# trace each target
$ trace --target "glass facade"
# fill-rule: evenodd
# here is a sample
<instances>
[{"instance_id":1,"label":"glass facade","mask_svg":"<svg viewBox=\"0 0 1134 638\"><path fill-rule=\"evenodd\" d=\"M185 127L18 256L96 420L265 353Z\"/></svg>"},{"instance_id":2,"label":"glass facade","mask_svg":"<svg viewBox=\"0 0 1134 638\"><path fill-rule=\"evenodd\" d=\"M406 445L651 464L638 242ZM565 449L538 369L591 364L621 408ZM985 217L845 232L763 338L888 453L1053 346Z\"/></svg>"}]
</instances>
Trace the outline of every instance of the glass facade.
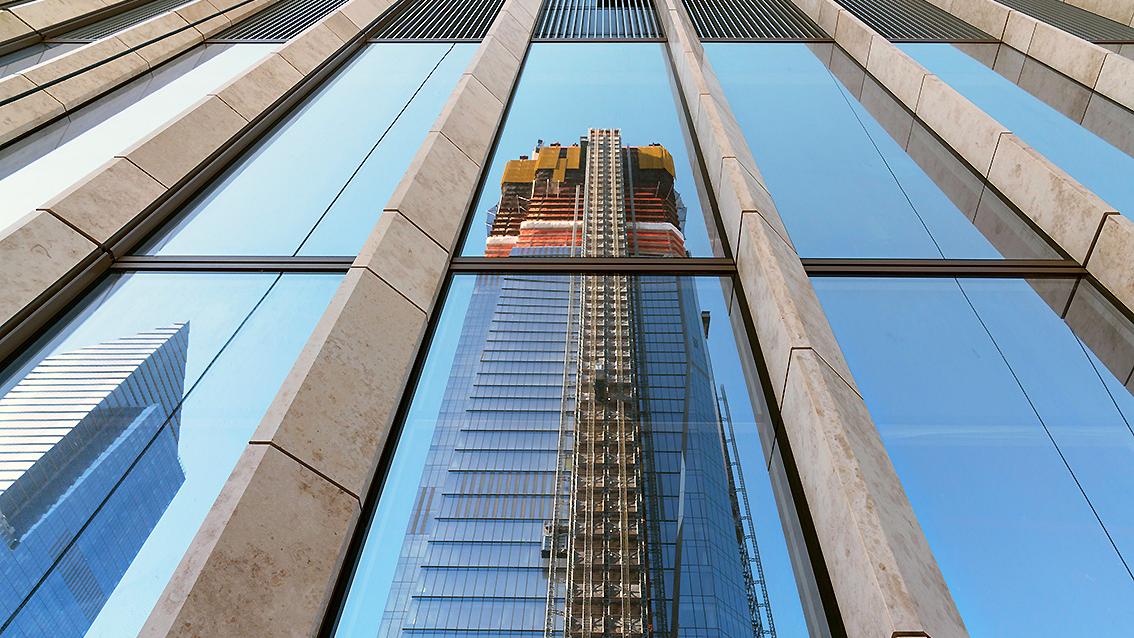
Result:
<instances>
[{"instance_id":1,"label":"glass facade","mask_svg":"<svg viewBox=\"0 0 1134 638\"><path fill-rule=\"evenodd\" d=\"M600 635L605 622L632 636L671 631L690 636L758 636L773 623L782 636L807 634L769 485L719 283L714 279L665 276L465 275L455 280L386 485L337 631L338 636L545 635ZM761 605L755 622L747 602L746 574L755 574L737 515L753 504L764 577L752 581ZM751 495L736 490L743 467Z\"/></svg>"},{"instance_id":2,"label":"glass facade","mask_svg":"<svg viewBox=\"0 0 1134 638\"><path fill-rule=\"evenodd\" d=\"M1130 392L1131 326L1085 283L1061 280L990 279L819 279L813 281L862 393L967 626L972 636L999 635L1061 636L1124 633L1133 621L1134 582L1129 566L1134 548L1134 514L1127 498L1134 486L1134 433L1130 426L1134 405Z\"/></svg>"},{"instance_id":3,"label":"glass facade","mask_svg":"<svg viewBox=\"0 0 1134 638\"><path fill-rule=\"evenodd\" d=\"M782 580L785 571L763 569L745 483L759 484L758 494L771 491L751 420L742 453L724 385L718 387L708 341L713 314L698 298L706 289L725 319L721 286L682 276L486 274L458 278L449 300L463 316L443 318L441 342L435 356L447 362L430 364L416 394L420 417L411 416L395 460L398 485L384 491L345 609L338 635L421 636L463 635L556 636L762 636L776 633L769 573ZM549 143L504 163L483 253L502 264L515 257L684 257L679 165L664 145L624 146L622 130L589 128L576 144ZM734 396L747 397L732 341L716 349L730 359ZM798 598L785 604L781 626L803 634ZM773 540L778 567L784 563L783 537ZM741 455L756 467L745 482ZM388 548L401 545L396 561ZM780 585L775 598L789 598Z\"/></svg>"},{"instance_id":4,"label":"glass facade","mask_svg":"<svg viewBox=\"0 0 1134 638\"><path fill-rule=\"evenodd\" d=\"M1134 157L1103 137L1080 125L1081 116L1073 119L996 72L959 48L948 44L934 43L930 44L903 44L903 50L1054 163L1121 212L1134 211L1134 181L1129 178L1134 172ZM1128 130L1131 120L1127 117L1103 126Z\"/></svg>"},{"instance_id":5,"label":"glass facade","mask_svg":"<svg viewBox=\"0 0 1134 638\"><path fill-rule=\"evenodd\" d=\"M301 585L331 599L299 604L325 634L345 638L661 638L845 636L846 583L876 583L846 567L874 560L867 545L910 538L851 538L837 525L861 495L841 490L840 451L792 450L798 428L822 444L842 444L831 424L808 421L818 402L779 414L798 384L770 378L784 352L759 341L796 318L805 338L829 321L885 448L852 459L870 487L897 491L887 454L930 546L904 554L938 564L970 636L1125 635L1134 623L1134 425L1134 327L1129 313L841 48L823 38L799 7L704 4L705 56L746 139L799 257L757 243L742 259L770 260L747 282L717 236L716 195L703 174L714 139L700 139L676 84L672 49L642 21L664 6L545 3L535 23L555 26L518 56L509 44L479 50L478 61L519 58L519 73L495 136L476 194L439 192L438 206L473 195L460 253L446 256L444 277L416 272L417 244L395 264L351 265L478 49L474 21L490 22L496 6L460 5L464 22L431 22L426 2L401 3L329 62L325 79L299 87L290 113L265 115L199 174L201 182L172 188L148 233L81 292L47 290L17 320L0 326L0 348L24 339L0 366L0 637L136 636L160 601L187 552L213 552L193 540L317 323L364 317L352 330L383 331L389 319L363 286L342 288L351 313L324 315L347 271L404 295L428 321L418 359L392 360L376 339L365 356L341 367L363 379L372 362L405 367L407 394L400 401L372 480L309 465L279 440L270 443L362 513L339 527L343 567ZM0 151L0 236L25 215L277 50L278 44L203 44ZM1134 144L1126 112L1000 44L948 44L944 37L902 47L1113 204L1122 207ZM309 564L289 573L243 575L283 601ZM301 356L305 364L353 357L350 343L328 341ZM785 294L805 293L809 276L826 318L800 303L784 318ZM763 37L727 42L729 29L759 13ZM889 511L846 523L870 534L900 517ZM592 41L583 15L600 16L612 41ZM425 203L444 174L415 179ZM952 605L947 595L912 593L918 604ZM859 432L850 455L868 448L874 432ZM297 15L273 15L275 29L312 17ZM323 427L319 445L346 437ZM31 253L57 249L33 236Z\"/></svg>"},{"instance_id":6,"label":"glass facade","mask_svg":"<svg viewBox=\"0 0 1134 638\"><path fill-rule=\"evenodd\" d=\"M425 43L370 44L320 90L225 175L184 208L171 228L140 251L145 255L356 255L475 49L473 44Z\"/></svg>"},{"instance_id":7,"label":"glass facade","mask_svg":"<svg viewBox=\"0 0 1134 638\"><path fill-rule=\"evenodd\" d=\"M746 137L794 245L802 257L843 258L1045 258L1057 256L976 174L948 151L840 49L832 44L740 43L706 43L706 51Z\"/></svg>"},{"instance_id":8,"label":"glass facade","mask_svg":"<svg viewBox=\"0 0 1134 638\"><path fill-rule=\"evenodd\" d=\"M565 148L580 140L590 128L617 127L627 144L658 145L666 148L676 169L672 189L681 196L678 205L687 220L680 237L688 256L705 257L717 255L715 223L707 216L687 153L683 118L679 114L662 43L624 43L593 43L585 45L562 43L536 43L531 46L490 163L484 187L478 199L462 254L468 256L491 254L492 243L486 242L498 207L523 203L523 197L502 200L496 186L503 182L508 162L519 157L538 160L540 146L560 145Z\"/></svg>"},{"instance_id":9,"label":"glass facade","mask_svg":"<svg viewBox=\"0 0 1134 638\"><path fill-rule=\"evenodd\" d=\"M339 281L339 275L269 274L180 274L136 273L112 276L0 376L0 570L0 632L5 636L133 636L141 627Z\"/></svg>"},{"instance_id":10,"label":"glass facade","mask_svg":"<svg viewBox=\"0 0 1134 638\"><path fill-rule=\"evenodd\" d=\"M8 226L62 192L155 131L206 96L251 67L275 49L275 45L211 45L200 46L69 115L0 150L0 230Z\"/></svg>"}]
</instances>

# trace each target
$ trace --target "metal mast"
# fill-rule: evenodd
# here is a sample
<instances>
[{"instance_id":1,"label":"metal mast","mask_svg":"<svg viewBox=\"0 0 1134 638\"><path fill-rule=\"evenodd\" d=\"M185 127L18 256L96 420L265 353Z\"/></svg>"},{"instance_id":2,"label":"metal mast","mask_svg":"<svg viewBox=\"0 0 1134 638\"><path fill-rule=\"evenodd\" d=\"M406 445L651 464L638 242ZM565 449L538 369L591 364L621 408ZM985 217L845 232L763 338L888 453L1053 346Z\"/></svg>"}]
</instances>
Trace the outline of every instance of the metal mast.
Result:
<instances>
[{"instance_id":1,"label":"metal mast","mask_svg":"<svg viewBox=\"0 0 1134 638\"><path fill-rule=\"evenodd\" d=\"M732 505L740 551L753 629L753 636L757 638L775 638L776 634L764 572L757 543L755 528L740 462L733 423L723 384L718 397L722 425L721 432L728 468L727 476L732 496Z\"/></svg>"}]
</instances>

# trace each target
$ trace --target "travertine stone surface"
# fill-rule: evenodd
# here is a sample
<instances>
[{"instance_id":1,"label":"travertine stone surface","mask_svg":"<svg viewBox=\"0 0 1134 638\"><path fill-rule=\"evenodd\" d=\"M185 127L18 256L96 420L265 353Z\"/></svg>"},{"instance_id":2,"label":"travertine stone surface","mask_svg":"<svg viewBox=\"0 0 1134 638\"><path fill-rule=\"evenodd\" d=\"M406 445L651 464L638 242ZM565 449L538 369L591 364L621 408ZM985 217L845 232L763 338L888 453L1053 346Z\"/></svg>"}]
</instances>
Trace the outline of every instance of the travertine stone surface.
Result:
<instances>
[{"instance_id":1,"label":"travertine stone surface","mask_svg":"<svg viewBox=\"0 0 1134 638\"><path fill-rule=\"evenodd\" d=\"M1027 53L1032 57L1045 63L1073 79L1089 87L1094 87L1098 79L1104 60L1108 54L1106 50L1096 45L1092 45L1068 33L1041 21L1037 23Z\"/></svg>"},{"instance_id":2,"label":"travertine stone surface","mask_svg":"<svg viewBox=\"0 0 1134 638\"><path fill-rule=\"evenodd\" d=\"M0 229L0 293L0 327L5 327L17 313L63 278L86 259L99 250L95 244L48 212L35 210L5 229Z\"/></svg>"},{"instance_id":3,"label":"travertine stone surface","mask_svg":"<svg viewBox=\"0 0 1134 638\"><path fill-rule=\"evenodd\" d=\"M1103 217L1114 209L1072 179L1064 172L1012 134L1004 134L997 148L988 179L1012 202L1076 261L1084 264L1089 249Z\"/></svg>"},{"instance_id":4,"label":"travertine stone surface","mask_svg":"<svg viewBox=\"0 0 1134 638\"><path fill-rule=\"evenodd\" d=\"M929 75L924 78L920 99L915 112L925 123L948 143L982 175L987 174L1001 134L1008 132L1005 127L985 113L937 76Z\"/></svg>"},{"instance_id":5,"label":"travertine stone surface","mask_svg":"<svg viewBox=\"0 0 1134 638\"><path fill-rule=\"evenodd\" d=\"M243 118L250 121L257 117L301 81L304 76L277 53L272 53L244 74L234 79L214 94Z\"/></svg>"},{"instance_id":6,"label":"travertine stone surface","mask_svg":"<svg viewBox=\"0 0 1134 638\"><path fill-rule=\"evenodd\" d=\"M1095 87L1096 91L1129 109L1134 110L1134 61L1116 53L1108 53L1102 67Z\"/></svg>"},{"instance_id":7,"label":"travertine stone surface","mask_svg":"<svg viewBox=\"0 0 1134 638\"><path fill-rule=\"evenodd\" d=\"M839 13L834 36L841 46L864 66L866 66L875 33L864 23L848 11L843 10Z\"/></svg>"},{"instance_id":8,"label":"travertine stone surface","mask_svg":"<svg viewBox=\"0 0 1134 638\"><path fill-rule=\"evenodd\" d=\"M442 134L474 162L483 166L493 140L491 132L495 130L503 112L503 103L498 99L478 80L472 75L464 74L458 81L456 87L430 131Z\"/></svg>"},{"instance_id":9,"label":"travertine stone surface","mask_svg":"<svg viewBox=\"0 0 1134 638\"><path fill-rule=\"evenodd\" d=\"M208 96L181 114L161 129L122 154L168 188L176 184L240 131L248 122L217 96Z\"/></svg>"},{"instance_id":10,"label":"travertine stone surface","mask_svg":"<svg viewBox=\"0 0 1134 638\"><path fill-rule=\"evenodd\" d=\"M508 49L493 36L487 36L474 54L466 73L473 76L482 84L503 104L508 100L519 69L519 59L512 54Z\"/></svg>"},{"instance_id":11,"label":"travertine stone surface","mask_svg":"<svg viewBox=\"0 0 1134 638\"><path fill-rule=\"evenodd\" d=\"M527 14L522 11L517 12L509 9L507 4L498 15L487 35L493 36L518 59L523 59L529 40L530 34L534 25L534 19L529 21ZM530 25L525 28L525 24Z\"/></svg>"},{"instance_id":12,"label":"travertine stone surface","mask_svg":"<svg viewBox=\"0 0 1134 638\"><path fill-rule=\"evenodd\" d=\"M121 41L127 48L140 47L137 52L148 64L151 68L202 42L204 38L200 32L174 11L160 15L116 33L115 38ZM141 45L156 39L157 41L145 46Z\"/></svg>"},{"instance_id":13,"label":"travertine stone surface","mask_svg":"<svg viewBox=\"0 0 1134 638\"><path fill-rule=\"evenodd\" d=\"M42 207L79 229L89 237L104 245L134 222L167 188L126 159L116 157Z\"/></svg>"},{"instance_id":14,"label":"travertine stone surface","mask_svg":"<svg viewBox=\"0 0 1134 638\"><path fill-rule=\"evenodd\" d=\"M177 8L173 11L188 23L194 25L194 28L206 38L210 37L229 27L231 23L230 19L209 0L195 0Z\"/></svg>"},{"instance_id":15,"label":"travertine stone surface","mask_svg":"<svg viewBox=\"0 0 1134 638\"><path fill-rule=\"evenodd\" d=\"M986 0L952 0L946 10L970 24L995 37L1000 37L1004 31L1011 9L996 2L990 2Z\"/></svg>"},{"instance_id":16,"label":"travertine stone surface","mask_svg":"<svg viewBox=\"0 0 1134 638\"><path fill-rule=\"evenodd\" d=\"M377 224L367 239L354 263L356 267L367 268L424 312L431 308L448 264L449 254L433 240L396 211L385 211L380 216Z\"/></svg>"},{"instance_id":17,"label":"travertine stone surface","mask_svg":"<svg viewBox=\"0 0 1134 638\"><path fill-rule=\"evenodd\" d=\"M1003 34L1002 41L1022 53L1026 53L1030 46L1035 29L1038 22L1032 17L1017 11L1013 10L1009 15Z\"/></svg>"},{"instance_id":18,"label":"travertine stone surface","mask_svg":"<svg viewBox=\"0 0 1134 638\"><path fill-rule=\"evenodd\" d=\"M791 245L790 239L770 194L760 180L746 169L733 157L722 159L722 172L721 187L716 191L718 207L732 254L737 254L743 214L756 214L765 220L777 235L786 243Z\"/></svg>"},{"instance_id":19,"label":"travertine stone surface","mask_svg":"<svg viewBox=\"0 0 1134 638\"><path fill-rule=\"evenodd\" d=\"M398 211L440 245L451 251L475 191L480 167L443 135L436 133L429 133L391 197L385 209Z\"/></svg>"},{"instance_id":20,"label":"travertine stone surface","mask_svg":"<svg viewBox=\"0 0 1134 638\"><path fill-rule=\"evenodd\" d=\"M797 349L813 349L836 370L848 384L854 384L849 369L827 321L814 290L798 256L786 242L758 215L743 215L737 259L737 268L755 326L777 399L782 401L784 384L787 376L790 353Z\"/></svg>"},{"instance_id":21,"label":"travertine stone surface","mask_svg":"<svg viewBox=\"0 0 1134 638\"><path fill-rule=\"evenodd\" d=\"M345 44L343 40L332 32L323 22L318 22L290 41L278 51L279 55L289 62L292 66L305 75L312 73L318 66L328 59Z\"/></svg>"},{"instance_id":22,"label":"travertine stone surface","mask_svg":"<svg viewBox=\"0 0 1134 638\"><path fill-rule=\"evenodd\" d=\"M1063 0L1070 4L1126 25L1134 25L1134 0Z\"/></svg>"},{"instance_id":23,"label":"travertine stone surface","mask_svg":"<svg viewBox=\"0 0 1134 638\"><path fill-rule=\"evenodd\" d=\"M754 159L744 139L743 131L727 106L723 94L718 93L719 98L709 94L701 94L694 126L702 146L702 150L710 181L714 189L721 188L723 162L724 158L734 158L749 172L759 179L762 179Z\"/></svg>"},{"instance_id":24,"label":"travertine stone surface","mask_svg":"<svg viewBox=\"0 0 1134 638\"><path fill-rule=\"evenodd\" d=\"M393 0L350 0L337 11L351 20L359 31L366 28L393 4Z\"/></svg>"},{"instance_id":25,"label":"travertine stone surface","mask_svg":"<svg viewBox=\"0 0 1134 638\"><path fill-rule=\"evenodd\" d=\"M10 42L33 35L38 35L36 31L10 11L6 9L0 11L0 44L4 44Z\"/></svg>"},{"instance_id":26,"label":"travertine stone surface","mask_svg":"<svg viewBox=\"0 0 1134 638\"><path fill-rule=\"evenodd\" d=\"M363 497L372 477L374 466L393 424L394 416L426 324L426 314L368 269L352 267L305 346L251 441L272 443L324 475L358 498Z\"/></svg>"},{"instance_id":27,"label":"travertine stone surface","mask_svg":"<svg viewBox=\"0 0 1134 638\"><path fill-rule=\"evenodd\" d=\"M1122 215L1114 214L1106 217L1095 245L1086 264L1088 271L1112 294L1128 308L1134 308L1134 270L1131 266L1131 259L1134 254L1134 222Z\"/></svg>"},{"instance_id":28,"label":"travertine stone surface","mask_svg":"<svg viewBox=\"0 0 1134 638\"><path fill-rule=\"evenodd\" d=\"M41 0L16 6L8 10L34 29L41 32L73 19L92 13L108 5L118 4L115 2L108 2L104 0Z\"/></svg>"},{"instance_id":29,"label":"travertine stone surface","mask_svg":"<svg viewBox=\"0 0 1134 638\"><path fill-rule=\"evenodd\" d=\"M848 635L884 637L926 635L935 638L963 638L967 633L878 433L860 397L812 349L800 349L793 352L781 413L785 430L800 471L800 478L824 551L824 556Z\"/></svg>"},{"instance_id":30,"label":"travertine stone surface","mask_svg":"<svg viewBox=\"0 0 1134 638\"><path fill-rule=\"evenodd\" d=\"M359 511L358 500L270 445L250 445L243 453L177 570L177 574L140 632L140 636L314 636Z\"/></svg>"},{"instance_id":31,"label":"travertine stone surface","mask_svg":"<svg viewBox=\"0 0 1134 638\"><path fill-rule=\"evenodd\" d=\"M109 37L78 48L36 66L24 70L22 74L64 105L69 111L149 69L148 64L138 53L132 52L104 63L99 63L128 49L118 38ZM60 78L83 69L88 69L69 79L55 82Z\"/></svg>"},{"instance_id":32,"label":"travertine stone surface","mask_svg":"<svg viewBox=\"0 0 1134 638\"><path fill-rule=\"evenodd\" d=\"M56 99L41 91L35 91L12 102L0 105L0 144L5 143L58 116L65 112L64 106ZM5 100L35 89L35 83L19 74L0 79L0 100Z\"/></svg>"},{"instance_id":33,"label":"travertine stone surface","mask_svg":"<svg viewBox=\"0 0 1134 638\"><path fill-rule=\"evenodd\" d=\"M916 109L920 95L923 81L928 72L900 49L888 45L881 36L876 34L873 39L884 41L871 44L869 59L865 66L867 70L885 86L907 107L912 110Z\"/></svg>"}]
</instances>

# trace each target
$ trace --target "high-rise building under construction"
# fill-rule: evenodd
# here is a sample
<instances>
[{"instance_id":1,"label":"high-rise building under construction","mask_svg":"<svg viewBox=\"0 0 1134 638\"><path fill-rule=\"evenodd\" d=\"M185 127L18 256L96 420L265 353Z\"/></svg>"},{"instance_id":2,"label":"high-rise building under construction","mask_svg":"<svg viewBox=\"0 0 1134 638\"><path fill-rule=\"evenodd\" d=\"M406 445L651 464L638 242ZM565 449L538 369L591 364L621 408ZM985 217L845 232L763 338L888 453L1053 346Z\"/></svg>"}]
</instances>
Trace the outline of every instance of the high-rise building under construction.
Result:
<instances>
[{"instance_id":1,"label":"high-rise building under construction","mask_svg":"<svg viewBox=\"0 0 1134 638\"><path fill-rule=\"evenodd\" d=\"M480 635L615 636L691 636L774 636L760 577L753 575L722 417L709 363L702 316L691 280L672 276L495 274L478 276L405 539L380 636L475 630ZM622 147L619 130L593 130L575 146L538 146L532 156L508 161L488 240L489 254L499 258L553 254L587 256L684 256L680 197L674 190L674 162L663 146Z\"/></svg>"}]
</instances>

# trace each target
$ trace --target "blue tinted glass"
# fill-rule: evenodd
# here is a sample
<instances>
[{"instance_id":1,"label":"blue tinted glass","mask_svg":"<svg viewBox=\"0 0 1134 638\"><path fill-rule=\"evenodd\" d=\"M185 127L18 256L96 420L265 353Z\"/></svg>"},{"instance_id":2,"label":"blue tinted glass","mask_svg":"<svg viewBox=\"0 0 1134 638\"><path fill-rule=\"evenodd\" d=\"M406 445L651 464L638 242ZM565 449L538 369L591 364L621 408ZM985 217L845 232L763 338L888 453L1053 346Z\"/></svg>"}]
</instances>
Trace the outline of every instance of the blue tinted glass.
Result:
<instances>
[{"instance_id":1,"label":"blue tinted glass","mask_svg":"<svg viewBox=\"0 0 1134 638\"><path fill-rule=\"evenodd\" d=\"M219 274L142 274L113 276L101 285L68 317L0 376L0 569L0 625L5 636L116 636L137 634L341 278L335 275Z\"/></svg>"},{"instance_id":2,"label":"blue tinted glass","mask_svg":"<svg viewBox=\"0 0 1134 638\"><path fill-rule=\"evenodd\" d=\"M171 255L216 254L281 255L306 254L355 255L472 54L474 44L369 44L354 60L233 169L186 208L168 231L141 252L148 254Z\"/></svg>"},{"instance_id":3,"label":"blue tinted glass","mask_svg":"<svg viewBox=\"0 0 1134 638\"><path fill-rule=\"evenodd\" d=\"M956 47L948 44L902 44L902 48L915 59L1085 186L1122 212L1134 211L1134 158L1066 116ZM1123 124L1129 128L1130 122L1128 117Z\"/></svg>"},{"instance_id":4,"label":"blue tinted glass","mask_svg":"<svg viewBox=\"0 0 1134 638\"><path fill-rule=\"evenodd\" d=\"M276 45L209 45L197 48L155 71L88 105L65 118L0 151L0 229L29 213L103 165L117 154L125 151L269 54Z\"/></svg>"},{"instance_id":5,"label":"blue tinted glass","mask_svg":"<svg viewBox=\"0 0 1134 638\"><path fill-rule=\"evenodd\" d=\"M1048 257L1055 256L1011 211L986 190L980 179L938 144L912 117L839 49L827 44L706 44L706 49L798 253L805 257L945 258Z\"/></svg>"},{"instance_id":6,"label":"blue tinted glass","mask_svg":"<svg viewBox=\"0 0 1134 638\"><path fill-rule=\"evenodd\" d=\"M1041 637L1122 634L1134 623L1134 582L1127 564L1134 558L1134 471L1134 436L1130 425L1134 404L1127 389L1134 355L1130 326L1084 282L1076 290L1071 281L816 279L815 285L862 393L967 626L972 636L1024 635Z\"/></svg>"},{"instance_id":7,"label":"blue tinted glass","mask_svg":"<svg viewBox=\"0 0 1134 638\"><path fill-rule=\"evenodd\" d=\"M634 552L642 551L647 567L628 576L646 600L635 623L646 617L655 629L669 626L675 594L683 636L753 636L733 507L744 508L729 471L730 460L741 463L758 536L772 618L779 636L808 635L757 431L768 414L762 402L751 399L718 280L671 277L488 275L457 276L450 290L371 525L336 634L343 637L440 635L462 629L493 636L542 634L550 621L553 636L561 636L564 616L576 617L563 598L568 563L583 570L595 554L583 544L585 489L571 485L600 486L585 447L619 440L620 418L595 419L602 405L618 402L640 427L623 439L641 464L625 464L605 479L612 489L624 469L632 507L626 510ZM579 332L624 314L633 328L635 361L596 367ZM610 313L584 311L583 297L609 309ZM618 295L619 285L630 305L608 306ZM635 377L630 390L623 376L632 370ZM721 446L734 430L736 445Z\"/></svg>"},{"instance_id":8,"label":"blue tinted glass","mask_svg":"<svg viewBox=\"0 0 1134 638\"><path fill-rule=\"evenodd\" d=\"M637 213L645 219L640 233L673 233L670 249L661 254L708 256L714 255L678 112L663 45L655 43L592 43L582 44L536 43L531 46L475 209L475 216L463 249L464 255L485 255L487 235L500 238L519 235L517 245L527 251L527 256L538 256L540 247L557 243L540 234L556 228L570 228L572 210L584 206L581 190L577 201L572 170L585 171L586 158L566 161L567 176L551 162L547 178L536 169L527 179L519 179L521 157L544 160L546 154L533 151L542 142L548 149L559 143L565 150L588 137L589 129L619 129L622 149L644 157L641 147L661 158L657 164L671 163L671 175L650 175L648 165L639 163L625 175L624 188L634 187L636 203L655 196L660 202L635 204ZM514 230L493 227L498 209L523 218ZM649 224L663 224L682 227L677 233ZM510 174L508 185L501 182L509 165L518 169ZM665 208L676 209L655 218L645 216Z\"/></svg>"}]
</instances>

